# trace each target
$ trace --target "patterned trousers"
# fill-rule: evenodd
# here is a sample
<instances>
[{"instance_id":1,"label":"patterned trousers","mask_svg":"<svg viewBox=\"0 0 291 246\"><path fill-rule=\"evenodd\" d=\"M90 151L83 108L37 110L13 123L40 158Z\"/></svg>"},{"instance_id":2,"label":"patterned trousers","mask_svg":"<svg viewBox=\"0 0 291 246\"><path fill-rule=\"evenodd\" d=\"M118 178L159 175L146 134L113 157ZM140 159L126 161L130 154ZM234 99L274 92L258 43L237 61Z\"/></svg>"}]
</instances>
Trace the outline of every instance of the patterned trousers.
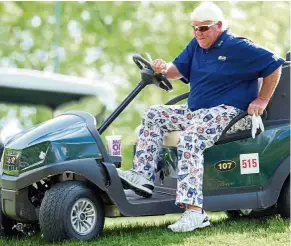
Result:
<instances>
[{"instance_id":1,"label":"patterned trousers","mask_svg":"<svg viewBox=\"0 0 291 246\"><path fill-rule=\"evenodd\" d=\"M149 107L145 112L142 121L142 125L140 129L133 163L133 170L142 174L150 180L154 181L156 172L160 148L162 144L164 135L168 132L173 131L183 131L180 135L177 147L178 155L177 176L178 174L176 198L176 204L182 206L186 204L194 205L199 207L203 207L203 197L202 190L204 169L203 164L204 160L203 155L204 150L214 145L221 135L223 131L232 119L242 112L241 110L231 106L221 105L211 108L205 109L201 109L194 111L190 111L186 105L159 105Z\"/></svg>"}]
</instances>

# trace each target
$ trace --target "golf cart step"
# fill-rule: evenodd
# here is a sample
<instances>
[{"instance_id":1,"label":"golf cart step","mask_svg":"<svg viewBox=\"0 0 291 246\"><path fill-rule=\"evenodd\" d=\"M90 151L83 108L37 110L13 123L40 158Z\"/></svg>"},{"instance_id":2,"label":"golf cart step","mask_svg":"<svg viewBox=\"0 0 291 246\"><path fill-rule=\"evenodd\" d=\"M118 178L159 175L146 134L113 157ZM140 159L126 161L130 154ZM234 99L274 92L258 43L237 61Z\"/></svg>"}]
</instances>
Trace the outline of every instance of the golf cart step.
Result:
<instances>
[{"instance_id":1,"label":"golf cart step","mask_svg":"<svg viewBox=\"0 0 291 246\"><path fill-rule=\"evenodd\" d=\"M129 190L124 190L126 197L129 203L134 204L142 204L155 202L166 201L175 201L175 196L171 194L169 194L162 192L158 191L154 191L152 197L150 198L144 198L135 194L133 191Z\"/></svg>"},{"instance_id":2,"label":"golf cart step","mask_svg":"<svg viewBox=\"0 0 291 246\"><path fill-rule=\"evenodd\" d=\"M105 206L105 216L111 218L123 216L149 216L162 215L172 213L183 213L182 209L175 205L175 195L159 191L154 191L151 198L144 198L135 194L132 190L124 190L127 205L123 204L126 208L130 207L130 209L124 213L119 209L122 207L115 204Z\"/></svg>"}]
</instances>

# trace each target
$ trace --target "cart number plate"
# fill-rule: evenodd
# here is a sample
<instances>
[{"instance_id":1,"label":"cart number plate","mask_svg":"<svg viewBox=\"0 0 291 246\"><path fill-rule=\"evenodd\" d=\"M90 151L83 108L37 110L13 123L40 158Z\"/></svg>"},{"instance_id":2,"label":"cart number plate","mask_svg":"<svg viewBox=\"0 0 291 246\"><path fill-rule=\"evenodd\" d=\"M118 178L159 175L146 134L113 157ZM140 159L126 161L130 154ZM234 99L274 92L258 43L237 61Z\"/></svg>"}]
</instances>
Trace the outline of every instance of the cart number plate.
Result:
<instances>
[{"instance_id":1,"label":"cart number plate","mask_svg":"<svg viewBox=\"0 0 291 246\"><path fill-rule=\"evenodd\" d=\"M241 174L251 174L258 173L260 172L259 167L259 158L258 153L251 153L249 154L241 154L240 157L240 166Z\"/></svg>"}]
</instances>

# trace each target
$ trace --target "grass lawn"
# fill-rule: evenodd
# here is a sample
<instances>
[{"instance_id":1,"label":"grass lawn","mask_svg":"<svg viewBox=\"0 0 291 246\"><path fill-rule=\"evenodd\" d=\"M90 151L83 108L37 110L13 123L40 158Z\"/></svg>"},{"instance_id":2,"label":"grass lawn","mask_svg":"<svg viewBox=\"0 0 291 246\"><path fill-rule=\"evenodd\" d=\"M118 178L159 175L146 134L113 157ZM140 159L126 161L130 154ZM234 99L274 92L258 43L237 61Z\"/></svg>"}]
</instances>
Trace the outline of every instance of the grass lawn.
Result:
<instances>
[{"instance_id":1,"label":"grass lawn","mask_svg":"<svg viewBox=\"0 0 291 246\"><path fill-rule=\"evenodd\" d=\"M228 219L224 213L209 213L213 226L188 233L174 233L167 230L167 225L177 219L181 215L171 215L150 217L130 218L124 218L106 219L105 228L102 235L98 240L91 242L80 242L74 241L62 243L54 244L53 245L80 246L105 245L111 246L118 245L134 246L183 245L193 245L206 246L211 245L220 246L224 245L235 246L252 246L256 245L265 246L282 246L290 245L290 221L284 220L277 216L273 217L258 219L237 219L239 220ZM11 246L23 246L52 245L44 241L39 234L35 236L19 240L0 240L0 245Z\"/></svg>"}]
</instances>

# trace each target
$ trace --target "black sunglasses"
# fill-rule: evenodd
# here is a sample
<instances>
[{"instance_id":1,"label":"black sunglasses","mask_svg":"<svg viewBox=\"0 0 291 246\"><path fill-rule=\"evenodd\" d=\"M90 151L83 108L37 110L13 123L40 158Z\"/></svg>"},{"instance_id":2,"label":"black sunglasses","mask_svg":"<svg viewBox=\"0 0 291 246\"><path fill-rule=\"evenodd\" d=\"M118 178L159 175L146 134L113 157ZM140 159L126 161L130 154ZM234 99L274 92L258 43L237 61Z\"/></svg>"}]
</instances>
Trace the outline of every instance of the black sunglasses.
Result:
<instances>
[{"instance_id":1,"label":"black sunglasses","mask_svg":"<svg viewBox=\"0 0 291 246\"><path fill-rule=\"evenodd\" d=\"M193 30L196 31L204 32L209 30L209 28L217 24L218 24L218 22L213 24L208 25L196 26L192 25Z\"/></svg>"}]
</instances>

